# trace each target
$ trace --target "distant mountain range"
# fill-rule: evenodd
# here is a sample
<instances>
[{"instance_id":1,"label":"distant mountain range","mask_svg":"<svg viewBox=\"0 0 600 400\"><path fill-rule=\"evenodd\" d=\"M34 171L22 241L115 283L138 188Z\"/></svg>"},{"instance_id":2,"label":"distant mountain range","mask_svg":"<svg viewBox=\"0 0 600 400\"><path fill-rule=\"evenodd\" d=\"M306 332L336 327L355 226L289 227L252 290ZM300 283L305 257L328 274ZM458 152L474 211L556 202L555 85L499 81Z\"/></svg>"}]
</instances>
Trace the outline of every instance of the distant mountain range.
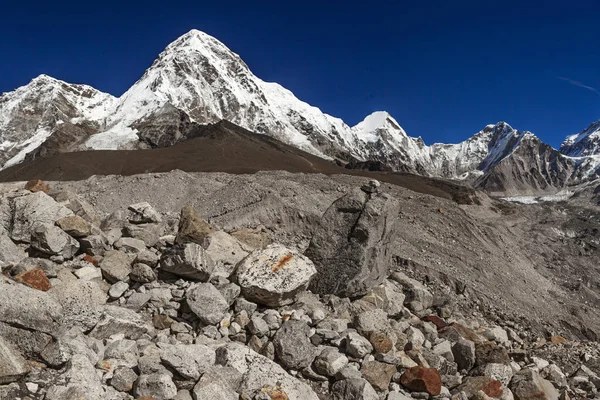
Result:
<instances>
[{"instance_id":1,"label":"distant mountain range","mask_svg":"<svg viewBox=\"0 0 600 400\"><path fill-rule=\"evenodd\" d=\"M259 134L265 134L315 155L357 168L382 168L463 181L493 193L526 194L553 192L600 177L600 120L579 134L568 136L558 151L529 132L518 131L503 122L488 126L467 140L457 144L434 144L427 147L422 139L408 136L397 121L386 112L375 112L353 127L296 98L293 93L278 84L265 82L254 75L240 57L216 39L200 31L192 30L169 45L143 75L125 94L117 98L85 85L69 84L45 75L35 78L27 85L0 96L0 169L34 158L87 149L132 149L170 146L183 140L194 127L226 120Z\"/></svg>"}]
</instances>

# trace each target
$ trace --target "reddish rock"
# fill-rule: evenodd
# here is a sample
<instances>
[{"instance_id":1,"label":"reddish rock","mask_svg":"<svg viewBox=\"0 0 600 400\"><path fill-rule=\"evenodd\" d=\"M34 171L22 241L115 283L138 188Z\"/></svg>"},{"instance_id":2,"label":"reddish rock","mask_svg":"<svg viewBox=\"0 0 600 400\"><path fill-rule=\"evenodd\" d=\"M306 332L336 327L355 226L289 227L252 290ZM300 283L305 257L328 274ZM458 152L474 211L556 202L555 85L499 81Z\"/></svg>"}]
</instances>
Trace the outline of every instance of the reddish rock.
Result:
<instances>
[{"instance_id":1,"label":"reddish rock","mask_svg":"<svg viewBox=\"0 0 600 400\"><path fill-rule=\"evenodd\" d=\"M26 183L25 188L25 189L30 191L33 192L37 192L41 191L45 193L48 193L49 189L50 189L48 185L41 180L37 179L38 180L31 180Z\"/></svg>"},{"instance_id":2,"label":"reddish rock","mask_svg":"<svg viewBox=\"0 0 600 400\"><path fill-rule=\"evenodd\" d=\"M39 268L36 268L31 270L27 271L15 276L15 280L23 283L30 287L38 290L45 291L50 290L51 286L50 282L43 270Z\"/></svg>"},{"instance_id":3,"label":"reddish rock","mask_svg":"<svg viewBox=\"0 0 600 400\"><path fill-rule=\"evenodd\" d=\"M98 260L94 258L94 257L87 254L85 256L84 254L83 260L94 265L94 266L98 266Z\"/></svg>"},{"instance_id":4,"label":"reddish rock","mask_svg":"<svg viewBox=\"0 0 600 400\"><path fill-rule=\"evenodd\" d=\"M428 368L417 366L409 369L404 372L401 377L401 384L413 392L426 392L433 396L438 396L441 392L442 383L440 373L434 368Z\"/></svg>"},{"instance_id":5,"label":"reddish rock","mask_svg":"<svg viewBox=\"0 0 600 400\"><path fill-rule=\"evenodd\" d=\"M369 340L373 347L376 353L385 354L392 350L393 344L391 340L387 334L380 332L375 331L370 334Z\"/></svg>"},{"instance_id":6,"label":"reddish rock","mask_svg":"<svg viewBox=\"0 0 600 400\"><path fill-rule=\"evenodd\" d=\"M494 398L500 398L503 394L502 383L490 377L486 376L478 376L476 377L467 377L461 386L458 387L457 391L462 391L466 394L469 399L473 398L477 395L479 391L483 391L487 396Z\"/></svg>"},{"instance_id":7,"label":"reddish rock","mask_svg":"<svg viewBox=\"0 0 600 400\"><path fill-rule=\"evenodd\" d=\"M426 316L422 318L423 321L430 322L434 324L438 330L442 329L448 326L448 323L447 323L441 318L435 315L429 315L431 316Z\"/></svg>"}]
</instances>

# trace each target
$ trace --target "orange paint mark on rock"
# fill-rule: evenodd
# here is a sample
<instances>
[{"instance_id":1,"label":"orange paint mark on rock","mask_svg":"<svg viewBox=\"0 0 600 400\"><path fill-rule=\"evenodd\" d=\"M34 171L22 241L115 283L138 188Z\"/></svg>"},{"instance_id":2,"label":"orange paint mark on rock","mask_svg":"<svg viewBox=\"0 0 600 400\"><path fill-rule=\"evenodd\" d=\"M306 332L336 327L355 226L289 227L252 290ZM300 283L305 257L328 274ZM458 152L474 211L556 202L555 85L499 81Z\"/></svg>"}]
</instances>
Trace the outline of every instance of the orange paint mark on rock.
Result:
<instances>
[{"instance_id":1,"label":"orange paint mark on rock","mask_svg":"<svg viewBox=\"0 0 600 400\"><path fill-rule=\"evenodd\" d=\"M291 253L285 256L280 259L277 265L273 266L272 271L273 272L277 272L280 270L292 259L293 255Z\"/></svg>"}]
</instances>

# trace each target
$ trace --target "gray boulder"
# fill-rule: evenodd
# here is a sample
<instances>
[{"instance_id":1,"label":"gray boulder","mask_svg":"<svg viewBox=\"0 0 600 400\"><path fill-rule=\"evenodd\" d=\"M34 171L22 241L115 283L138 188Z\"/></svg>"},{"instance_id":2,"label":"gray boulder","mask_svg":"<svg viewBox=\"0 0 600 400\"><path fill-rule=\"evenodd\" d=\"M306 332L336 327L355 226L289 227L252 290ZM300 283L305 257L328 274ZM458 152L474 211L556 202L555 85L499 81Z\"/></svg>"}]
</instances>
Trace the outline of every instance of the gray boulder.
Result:
<instances>
[{"instance_id":1,"label":"gray boulder","mask_svg":"<svg viewBox=\"0 0 600 400\"><path fill-rule=\"evenodd\" d=\"M332 400L344 400L348 399L359 400L379 400L379 396L366 379L358 378L354 378L350 379L346 379L335 382L331 388Z\"/></svg>"},{"instance_id":2,"label":"gray boulder","mask_svg":"<svg viewBox=\"0 0 600 400\"><path fill-rule=\"evenodd\" d=\"M310 260L297 252L278 244L272 244L263 249L256 250L238 264L236 275L237 281L241 287L243 296L247 299L254 302L272 307L277 307L295 302L298 294L305 291L311 279L316 273L315 267Z\"/></svg>"},{"instance_id":3,"label":"gray boulder","mask_svg":"<svg viewBox=\"0 0 600 400\"><path fill-rule=\"evenodd\" d=\"M174 398L177 394L177 388L170 375L162 373L155 373L153 374L144 374L139 377L135 385L134 392L137 397L143 397L154 398L162 400L166 400Z\"/></svg>"},{"instance_id":4,"label":"gray boulder","mask_svg":"<svg viewBox=\"0 0 600 400\"><path fill-rule=\"evenodd\" d=\"M61 229L73 237L78 238L87 236L91 234L91 227L90 223L81 217L76 215L60 218L56 223Z\"/></svg>"},{"instance_id":5,"label":"gray boulder","mask_svg":"<svg viewBox=\"0 0 600 400\"><path fill-rule=\"evenodd\" d=\"M160 262L160 269L167 272L174 274L183 278L203 281L207 281L214 269L214 261L207 255L205 251L200 245L193 243L186 243L188 244L178 245L164 252Z\"/></svg>"},{"instance_id":6,"label":"gray boulder","mask_svg":"<svg viewBox=\"0 0 600 400\"><path fill-rule=\"evenodd\" d=\"M314 233L305 255L314 262L318 272L309 288L314 292L321 294L333 294L346 297L353 297L366 294L371 288L382 283L387 276L388 270L392 263L392 255L390 245L399 205L397 201L390 196L378 193L368 194L357 188L333 203L325 213Z\"/></svg>"},{"instance_id":7,"label":"gray boulder","mask_svg":"<svg viewBox=\"0 0 600 400\"><path fill-rule=\"evenodd\" d=\"M277 357L286 368L290 369L299 370L308 367L312 362L315 356L316 349L311 342L308 336L310 332L310 328L305 322L294 320L287 320L281 327L274 336L273 341Z\"/></svg>"},{"instance_id":8,"label":"gray boulder","mask_svg":"<svg viewBox=\"0 0 600 400\"><path fill-rule=\"evenodd\" d=\"M96 325L90 333L90 336L99 339L106 339L115 334L123 334L125 338L136 340L147 334L152 334L154 331L153 327L141 318L141 316L134 311L120 307L108 305L104 307L104 311Z\"/></svg>"},{"instance_id":9,"label":"gray boulder","mask_svg":"<svg viewBox=\"0 0 600 400\"><path fill-rule=\"evenodd\" d=\"M216 264L214 272L214 275L221 276L227 278L233 273L236 266L240 261L246 257L249 253L243 249L241 244L237 239L223 231L216 231L208 234L204 240L203 246L205 249L206 253Z\"/></svg>"},{"instance_id":10,"label":"gray boulder","mask_svg":"<svg viewBox=\"0 0 600 400\"><path fill-rule=\"evenodd\" d=\"M156 275L153 269L149 266L145 264L141 263L137 263L133 265L132 270L130 274L130 279L135 282L146 283L152 282L156 280Z\"/></svg>"},{"instance_id":11,"label":"gray boulder","mask_svg":"<svg viewBox=\"0 0 600 400\"><path fill-rule=\"evenodd\" d=\"M13 201L14 210L11 237L14 241L30 243L32 228L38 223L42 223L54 225L57 220L67 216L73 215L72 211L59 204L49 196L43 192L38 192L15 198Z\"/></svg>"},{"instance_id":12,"label":"gray boulder","mask_svg":"<svg viewBox=\"0 0 600 400\"><path fill-rule=\"evenodd\" d=\"M201 283L186 292L186 302L194 314L205 324L212 325L216 324L222 320L229 307L227 300L222 295L219 290L209 283Z\"/></svg>"},{"instance_id":13,"label":"gray boulder","mask_svg":"<svg viewBox=\"0 0 600 400\"><path fill-rule=\"evenodd\" d=\"M27 254L16 245L6 234L2 233L2 229L0 227L0 269L10 266L17 265L21 261L27 257Z\"/></svg>"},{"instance_id":14,"label":"gray boulder","mask_svg":"<svg viewBox=\"0 0 600 400\"><path fill-rule=\"evenodd\" d=\"M239 392L245 392L251 398L261 392L265 385L280 387L288 397L289 400L319 400L318 396L307 383L302 382L288 374L281 366L265 357L260 355L243 345L235 343L229 343L217 349L216 354L216 364L234 368L243 376Z\"/></svg>"},{"instance_id":15,"label":"gray boulder","mask_svg":"<svg viewBox=\"0 0 600 400\"><path fill-rule=\"evenodd\" d=\"M29 368L25 360L20 353L1 337L0 338L0 385L2 385L16 381L29 372Z\"/></svg>"},{"instance_id":16,"label":"gray boulder","mask_svg":"<svg viewBox=\"0 0 600 400\"><path fill-rule=\"evenodd\" d=\"M132 257L121 251L112 250L106 252L99 266L106 280L112 283L120 281L129 281L129 276L132 270L131 263Z\"/></svg>"},{"instance_id":17,"label":"gray boulder","mask_svg":"<svg viewBox=\"0 0 600 400\"><path fill-rule=\"evenodd\" d=\"M160 352L160 357L164 365L172 368L180 374L183 378L196 381L214 366L215 362L215 350L209 346L201 344L183 345L179 345L159 344Z\"/></svg>"},{"instance_id":18,"label":"gray boulder","mask_svg":"<svg viewBox=\"0 0 600 400\"><path fill-rule=\"evenodd\" d=\"M535 399L558 400L559 396L559 392L554 387L551 382L541 377L537 371L530 369L524 369L515 374L510 383L509 387L513 393L516 400L531 400Z\"/></svg>"},{"instance_id":19,"label":"gray boulder","mask_svg":"<svg viewBox=\"0 0 600 400\"><path fill-rule=\"evenodd\" d=\"M237 393L243 377L238 371L230 367L213 367L205 373L194 387L193 391L195 399L218 400L237 400L241 397Z\"/></svg>"},{"instance_id":20,"label":"gray boulder","mask_svg":"<svg viewBox=\"0 0 600 400\"><path fill-rule=\"evenodd\" d=\"M327 347L322 350L315 360L315 368L317 372L323 375L327 376L332 377L341 370L348 365L349 360L346 356L339 352L338 348L331 347Z\"/></svg>"},{"instance_id":21,"label":"gray boulder","mask_svg":"<svg viewBox=\"0 0 600 400\"><path fill-rule=\"evenodd\" d=\"M66 370L62 375L60 381L65 382L65 385L54 385L50 387L46 395L45 400L67 400L90 399L101 399L106 398L104 389L93 365L85 355L76 354L68 361Z\"/></svg>"},{"instance_id":22,"label":"gray boulder","mask_svg":"<svg viewBox=\"0 0 600 400\"><path fill-rule=\"evenodd\" d=\"M148 202L143 202L130 205L127 210L127 218L129 222L138 224L145 223L155 223L163 221L160 215Z\"/></svg>"},{"instance_id":23,"label":"gray boulder","mask_svg":"<svg viewBox=\"0 0 600 400\"><path fill-rule=\"evenodd\" d=\"M32 227L31 238L31 246L35 249L45 254L50 255L62 256L65 259L71 259L77 252L80 246L76 239L72 237L60 228L50 224L44 223L37 223Z\"/></svg>"},{"instance_id":24,"label":"gray boulder","mask_svg":"<svg viewBox=\"0 0 600 400\"><path fill-rule=\"evenodd\" d=\"M405 301L405 306L414 312L417 312L425 310L429 308L433 305L434 298L432 293L423 285L419 282L411 278L400 272L395 272L390 275L390 279L394 280L401 285L406 296Z\"/></svg>"},{"instance_id":25,"label":"gray boulder","mask_svg":"<svg viewBox=\"0 0 600 400\"><path fill-rule=\"evenodd\" d=\"M23 285L12 284L0 278L0 321L9 324L36 331L52 334L56 331L61 324L64 316L63 306L51 295L47 292L36 290Z\"/></svg>"}]
</instances>

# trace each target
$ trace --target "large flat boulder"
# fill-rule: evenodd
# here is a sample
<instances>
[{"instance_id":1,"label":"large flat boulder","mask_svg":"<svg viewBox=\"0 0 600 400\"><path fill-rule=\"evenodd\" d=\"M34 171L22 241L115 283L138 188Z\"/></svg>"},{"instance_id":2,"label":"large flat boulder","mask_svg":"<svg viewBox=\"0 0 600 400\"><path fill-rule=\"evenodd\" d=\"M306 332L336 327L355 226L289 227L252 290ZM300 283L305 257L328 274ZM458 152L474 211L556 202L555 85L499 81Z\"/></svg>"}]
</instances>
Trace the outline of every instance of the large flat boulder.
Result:
<instances>
[{"instance_id":1,"label":"large flat boulder","mask_svg":"<svg viewBox=\"0 0 600 400\"><path fill-rule=\"evenodd\" d=\"M309 288L314 292L321 294L333 294L345 297L353 297L366 294L371 288L382 283L387 276L388 270L392 263L392 256L390 246L392 234L399 209L398 201L386 194L374 193L366 193L359 189L355 189L337 200L327 209L315 231L305 255L314 262L318 271Z\"/></svg>"},{"instance_id":2,"label":"large flat boulder","mask_svg":"<svg viewBox=\"0 0 600 400\"><path fill-rule=\"evenodd\" d=\"M238 264L236 275L237 281L241 288L243 296L248 300L272 307L276 307L293 303L299 293L305 291L311 279L315 275L316 271L314 264L306 257L293 250L279 244L272 244L263 249L256 250Z\"/></svg>"}]
</instances>

